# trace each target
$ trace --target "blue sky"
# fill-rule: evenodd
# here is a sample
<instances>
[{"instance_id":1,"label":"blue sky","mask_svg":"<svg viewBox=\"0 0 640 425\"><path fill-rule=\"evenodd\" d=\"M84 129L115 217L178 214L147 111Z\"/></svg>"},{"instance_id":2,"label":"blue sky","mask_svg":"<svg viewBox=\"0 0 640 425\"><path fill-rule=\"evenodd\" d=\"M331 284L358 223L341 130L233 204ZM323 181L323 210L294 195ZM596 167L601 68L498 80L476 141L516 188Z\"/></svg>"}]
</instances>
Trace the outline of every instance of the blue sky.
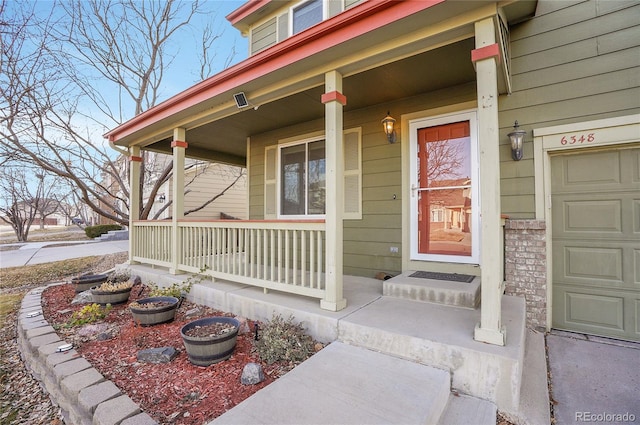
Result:
<instances>
[{"instance_id":1,"label":"blue sky","mask_svg":"<svg viewBox=\"0 0 640 425\"><path fill-rule=\"evenodd\" d=\"M221 63L227 59L232 46L235 46L235 55L232 64L238 63L248 57L248 39L241 36L240 32L231 25L225 18L229 14L244 4L246 0L205 0L205 5L215 13L214 29L218 32L223 31L222 37L218 39L214 47L216 54L216 62ZM176 94L190 87L196 83L199 70L199 59L194 53L191 43L197 43L199 35L196 31L204 26L205 19L210 19L210 15L205 16L198 16L194 23L194 34L190 37L186 37L180 41L180 53L175 62L182 65L174 68L167 76L163 90L163 100ZM222 66L214 70L214 75L222 70Z\"/></svg>"}]
</instances>

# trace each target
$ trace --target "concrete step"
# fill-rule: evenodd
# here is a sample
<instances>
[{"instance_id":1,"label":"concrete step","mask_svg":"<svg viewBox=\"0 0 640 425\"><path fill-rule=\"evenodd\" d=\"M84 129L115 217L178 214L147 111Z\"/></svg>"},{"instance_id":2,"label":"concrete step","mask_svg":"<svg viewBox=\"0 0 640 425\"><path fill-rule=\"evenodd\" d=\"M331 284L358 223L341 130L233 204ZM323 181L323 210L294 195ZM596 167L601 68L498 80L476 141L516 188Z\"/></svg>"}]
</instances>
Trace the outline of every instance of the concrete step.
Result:
<instances>
[{"instance_id":1,"label":"concrete step","mask_svg":"<svg viewBox=\"0 0 640 425\"><path fill-rule=\"evenodd\" d=\"M98 240L102 241L106 241L127 240L129 237L129 233L128 229L124 229L122 230L113 230L101 235L98 239Z\"/></svg>"},{"instance_id":2,"label":"concrete step","mask_svg":"<svg viewBox=\"0 0 640 425\"><path fill-rule=\"evenodd\" d=\"M340 321L338 340L343 342L411 360L430 366L449 371L452 378L452 388L462 393L493 402L503 411L513 413L518 412L525 341L525 303L521 297L502 296L502 320L507 329L506 346L498 346L473 340L474 328L480 321L480 311L437 304L412 301L384 296Z\"/></svg>"},{"instance_id":3,"label":"concrete step","mask_svg":"<svg viewBox=\"0 0 640 425\"><path fill-rule=\"evenodd\" d=\"M388 424L392 423L413 424L437 424L447 404L450 393L450 375L445 371L339 342L334 342L288 373L216 419L210 424L356 424Z\"/></svg>"},{"instance_id":4,"label":"concrete step","mask_svg":"<svg viewBox=\"0 0 640 425\"><path fill-rule=\"evenodd\" d=\"M413 271L408 271L383 282L383 295L404 299L416 301L429 302L474 309L480 304L480 278L476 277L470 282L465 282L426 278L418 277L412 277Z\"/></svg>"},{"instance_id":5,"label":"concrete step","mask_svg":"<svg viewBox=\"0 0 640 425\"><path fill-rule=\"evenodd\" d=\"M437 425L468 425L472 423L475 425L496 425L497 411L495 404L488 401L461 394L453 393L449 396L449 401Z\"/></svg>"}]
</instances>

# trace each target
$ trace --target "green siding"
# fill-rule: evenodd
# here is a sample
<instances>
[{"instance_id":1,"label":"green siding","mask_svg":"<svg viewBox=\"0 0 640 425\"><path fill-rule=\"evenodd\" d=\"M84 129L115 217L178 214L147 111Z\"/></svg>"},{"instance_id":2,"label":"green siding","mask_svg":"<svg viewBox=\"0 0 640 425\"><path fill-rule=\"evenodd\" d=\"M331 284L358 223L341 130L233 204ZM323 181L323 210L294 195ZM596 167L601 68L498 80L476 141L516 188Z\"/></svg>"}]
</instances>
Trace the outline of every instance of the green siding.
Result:
<instances>
[{"instance_id":1,"label":"green siding","mask_svg":"<svg viewBox=\"0 0 640 425\"><path fill-rule=\"evenodd\" d=\"M571 2L538 0L537 17L511 28L512 95L500 97L500 143L502 211L513 218L533 218L535 213L532 129L537 128L628 115L640 112L640 4L636 1L591 0ZM524 159L516 164L510 157L507 135L516 119L528 133L524 149Z\"/></svg>"}]
</instances>

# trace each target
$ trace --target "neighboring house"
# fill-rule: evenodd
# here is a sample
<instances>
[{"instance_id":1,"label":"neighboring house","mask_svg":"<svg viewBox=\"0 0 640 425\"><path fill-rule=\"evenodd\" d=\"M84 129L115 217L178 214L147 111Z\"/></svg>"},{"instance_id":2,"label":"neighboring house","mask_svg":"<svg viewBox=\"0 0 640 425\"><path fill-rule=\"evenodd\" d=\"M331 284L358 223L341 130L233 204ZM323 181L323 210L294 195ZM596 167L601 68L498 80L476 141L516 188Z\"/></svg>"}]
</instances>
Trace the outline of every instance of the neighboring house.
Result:
<instances>
[{"instance_id":1,"label":"neighboring house","mask_svg":"<svg viewBox=\"0 0 640 425\"><path fill-rule=\"evenodd\" d=\"M247 219L246 170L242 167L224 164L209 163L201 160L186 160L184 167L184 211L197 210L190 214L189 218L219 218L221 213L243 219ZM171 156L152 152L147 155L145 183L143 197L143 202L147 204L154 184L160 177L167 164L172 161ZM108 189L98 203L101 209L108 211L116 208L126 211L127 207L117 198L125 196L118 181L109 174L103 173L101 185ZM149 218L165 219L170 216L171 208L162 208L173 199L171 187L171 178L168 183L161 186L157 193ZM121 175L126 175L127 157L120 156L116 159L115 166L121 170ZM113 221L101 216L96 216L96 224L112 224ZM209 202L213 197L221 194L214 202Z\"/></svg>"},{"instance_id":2,"label":"neighboring house","mask_svg":"<svg viewBox=\"0 0 640 425\"><path fill-rule=\"evenodd\" d=\"M173 180L173 223L133 223L131 259L177 271L196 272L207 264L213 277L320 298L322 308L336 311L345 307L342 274L366 276L424 271L476 275L481 279L481 320L474 332L474 339L502 346L505 342L501 303L503 291L526 297L529 327L558 328L640 341L640 203L640 3L602 0L571 1L280 1L257 0L246 3L226 18L249 39L250 57L107 132L109 140L130 150L133 182L139 175L139 151L144 148L172 154L176 169L184 169L185 155L247 168L250 221L184 221L183 175ZM513 154L510 141L516 120L524 134L523 149Z\"/></svg>"},{"instance_id":3,"label":"neighboring house","mask_svg":"<svg viewBox=\"0 0 640 425\"><path fill-rule=\"evenodd\" d=\"M201 161L186 161L185 170L184 212L194 211L188 214L188 219L219 219L222 215L240 219L248 219L248 214L246 170L242 167L216 163L209 163ZM150 215L152 217L168 202L172 199L172 180L170 179L158 192L154 209ZM159 220L170 216L171 208L166 208L160 213Z\"/></svg>"}]
</instances>

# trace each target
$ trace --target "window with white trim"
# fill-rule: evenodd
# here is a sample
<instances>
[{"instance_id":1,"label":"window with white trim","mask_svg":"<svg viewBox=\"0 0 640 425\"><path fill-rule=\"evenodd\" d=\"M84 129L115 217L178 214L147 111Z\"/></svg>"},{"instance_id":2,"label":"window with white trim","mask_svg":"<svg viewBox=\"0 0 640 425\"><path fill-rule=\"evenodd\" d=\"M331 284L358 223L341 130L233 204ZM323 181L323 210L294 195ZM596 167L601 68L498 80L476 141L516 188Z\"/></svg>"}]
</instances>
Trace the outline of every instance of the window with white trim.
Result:
<instances>
[{"instance_id":1,"label":"window with white trim","mask_svg":"<svg viewBox=\"0 0 640 425\"><path fill-rule=\"evenodd\" d=\"M325 187L326 183L325 160L325 142L323 139L300 143L291 146L281 147L280 152L280 184L279 215L284 216L302 216L323 215L325 211Z\"/></svg>"},{"instance_id":2,"label":"window with white trim","mask_svg":"<svg viewBox=\"0 0 640 425\"><path fill-rule=\"evenodd\" d=\"M278 145L265 148L265 219L274 218L314 218L323 217L326 211L325 198L326 189L325 150L324 136L318 135L314 137L302 138L296 141L283 141ZM343 172L344 190L344 207L343 218L348 219L360 219L362 215L361 211L362 195L361 180L361 130L358 128L345 131L343 142L344 168Z\"/></svg>"}]
</instances>

